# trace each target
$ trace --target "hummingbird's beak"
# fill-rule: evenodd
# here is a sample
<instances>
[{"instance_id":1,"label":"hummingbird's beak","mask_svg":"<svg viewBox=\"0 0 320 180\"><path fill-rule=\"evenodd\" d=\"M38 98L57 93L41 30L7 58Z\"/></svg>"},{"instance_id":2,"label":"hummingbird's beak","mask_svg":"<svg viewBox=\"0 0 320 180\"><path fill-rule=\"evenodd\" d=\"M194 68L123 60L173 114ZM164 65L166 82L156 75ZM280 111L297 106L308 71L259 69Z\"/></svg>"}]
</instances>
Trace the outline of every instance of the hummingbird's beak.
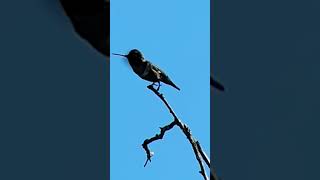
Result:
<instances>
[{"instance_id":1,"label":"hummingbird's beak","mask_svg":"<svg viewBox=\"0 0 320 180\"><path fill-rule=\"evenodd\" d=\"M118 54L116 53L111 53L114 55L125 57L127 57L127 55Z\"/></svg>"}]
</instances>

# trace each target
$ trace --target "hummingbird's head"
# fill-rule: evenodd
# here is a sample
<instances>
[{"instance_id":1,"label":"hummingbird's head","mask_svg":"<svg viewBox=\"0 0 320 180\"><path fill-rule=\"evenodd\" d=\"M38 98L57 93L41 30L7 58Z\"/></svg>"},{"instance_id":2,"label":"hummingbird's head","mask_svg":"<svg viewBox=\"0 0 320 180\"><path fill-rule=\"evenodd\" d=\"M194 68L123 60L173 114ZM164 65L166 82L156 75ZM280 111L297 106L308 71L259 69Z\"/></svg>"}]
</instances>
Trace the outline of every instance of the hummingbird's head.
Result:
<instances>
[{"instance_id":1,"label":"hummingbird's head","mask_svg":"<svg viewBox=\"0 0 320 180\"><path fill-rule=\"evenodd\" d=\"M144 58L142 54L139 50L135 49L132 50L128 53L130 54L125 55L114 53L112 54L115 55L125 57L128 59L129 63L140 63L142 62Z\"/></svg>"},{"instance_id":2,"label":"hummingbird's head","mask_svg":"<svg viewBox=\"0 0 320 180\"><path fill-rule=\"evenodd\" d=\"M127 56L128 59L144 59L142 54L139 50L135 49L131 50Z\"/></svg>"}]
</instances>

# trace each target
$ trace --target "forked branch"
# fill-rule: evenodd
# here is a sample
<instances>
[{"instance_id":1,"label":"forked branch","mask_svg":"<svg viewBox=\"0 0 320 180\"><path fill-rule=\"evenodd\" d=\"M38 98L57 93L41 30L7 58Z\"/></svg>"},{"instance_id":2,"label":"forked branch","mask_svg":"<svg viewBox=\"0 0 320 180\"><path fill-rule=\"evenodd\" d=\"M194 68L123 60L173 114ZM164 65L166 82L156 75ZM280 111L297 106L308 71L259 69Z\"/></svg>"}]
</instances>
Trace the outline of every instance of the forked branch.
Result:
<instances>
[{"instance_id":1,"label":"forked branch","mask_svg":"<svg viewBox=\"0 0 320 180\"><path fill-rule=\"evenodd\" d=\"M179 119L169 104L164 97L162 93L161 95L151 84L148 88L149 89L155 93L162 101L166 106L170 113L173 117L173 121L169 124L165 126L160 128L160 133L150 138L145 140L142 145L147 155L147 159L144 166L146 166L149 160L151 163L151 158L153 154L150 150L148 146L151 143L155 141L159 140L163 138L166 132L173 128L174 126L178 126L182 131L190 143L194 152L196 158L198 162L200 169L199 173L203 176L204 180L208 180L204 166L202 160L206 163L209 169L210 167L210 161L203 150L202 149L199 142L193 137L191 133L190 128ZM218 180L217 176L214 170L211 170L210 177L210 179L214 180Z\"/></svg>"}]
</instances>

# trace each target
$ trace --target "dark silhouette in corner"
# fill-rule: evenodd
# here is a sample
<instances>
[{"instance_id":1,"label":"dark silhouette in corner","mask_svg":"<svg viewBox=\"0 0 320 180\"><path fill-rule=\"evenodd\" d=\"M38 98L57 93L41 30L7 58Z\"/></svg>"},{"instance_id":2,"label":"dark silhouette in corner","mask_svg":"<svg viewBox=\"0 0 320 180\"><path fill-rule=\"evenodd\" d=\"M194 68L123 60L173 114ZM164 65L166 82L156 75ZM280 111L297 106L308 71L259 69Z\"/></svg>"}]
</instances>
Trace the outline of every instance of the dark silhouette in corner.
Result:
<instances>
[{"instance_id":1,"label":"dark silhouette in corner","mask_svg":"<svg viewBox=\"0 0 320 180\"><path fill-rule=\"evenodd\" d=\"M221 91L224 91L225 89L223 85L217 81L215 80L211 77L210 78L210 85Z\"/></svg>"},{"instance_id":2,"label":"dark silhouette in corner","mask_svg":"<svg viewBox=\"0 0 320 180\"><path fill-rule=\"evenodd\" d=\"M109 1L103 0L74 1L66 0L60 0L60 2L65 11L66 14L70 19L75 30L82 38L86 40L98 51L106 56L110 57L110 5Z\"/></svg>"}]
</instances>

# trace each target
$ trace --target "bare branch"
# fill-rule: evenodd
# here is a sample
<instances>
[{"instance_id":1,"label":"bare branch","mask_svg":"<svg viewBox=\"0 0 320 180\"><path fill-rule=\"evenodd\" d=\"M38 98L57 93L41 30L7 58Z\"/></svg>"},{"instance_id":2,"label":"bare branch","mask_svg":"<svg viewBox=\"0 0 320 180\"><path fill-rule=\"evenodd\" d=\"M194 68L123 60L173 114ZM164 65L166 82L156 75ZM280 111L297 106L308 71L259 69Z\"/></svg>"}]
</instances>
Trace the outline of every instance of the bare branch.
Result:
<instances>
[{"instance_id":1,"label":"bare branch","mask_svg":"<svg viewBox=\"0 0 320 180\"><path fill-rule=\"evenodd\" d=\"M165 132L171 129L176 125L176 121L174 121L168 125L164 126L165 127L160 127L160 133L155 135L155 136L149 139L146 139L143 143L142 145L145 150L147 155L147 159L144 165L144 167L146 166L148 161L152 162L151 161L151 159L152 155L150 149L148 148L148 144L152 143L152 142L157 140L162 139L165 134Z\"/></svg>"},{"instance_id":2,"label":"bare branch","mask_svg":"<svg viewBox=\"0 0 320 180\"><path fill-rule=\"evenodd\" d=\"M145 150L147 155L147 159L145 165L144 165L145 167L148 161L152 162L151 161L152 154L148 147L148 143L149 144L157 140L158 140L162 139L166 132L167 131L171 129L176 125L180 128L187 138L192 146L195 156L199 164L200 168L200 173L203 177L205 180L209 180L206 174L205 169L202 162L202 158L206 163L209 169L210 167L210 162L208 158L202 149L199 142L193 138L190 130L189 127L180 120L179 119L169 104L165 99L163 95L158 92L151 84L148 88L149 89L155 93L162 101L166 106L174 118L173 122L170 123L170 124L160 128L160 133L149 139L146 139L142 145ZM210 179L217 180L218 180L215 171L211 171L214 173L210 173Z\"/></svg>"},{"instance_id":3,"label":"bare branch","mask_svg":"<svg viewBox=\"0 0 320 180\"><path fill-rule=\"evenodd\" d=\"M216 173L214 168L210 166L210 160L202 149L200 144L198 140L196 143L199 151L201 155L203 160L205 161L207 165L210 169L210 179L213 180L217 180L219 179Z\"/></svg>"}]
</instances>

